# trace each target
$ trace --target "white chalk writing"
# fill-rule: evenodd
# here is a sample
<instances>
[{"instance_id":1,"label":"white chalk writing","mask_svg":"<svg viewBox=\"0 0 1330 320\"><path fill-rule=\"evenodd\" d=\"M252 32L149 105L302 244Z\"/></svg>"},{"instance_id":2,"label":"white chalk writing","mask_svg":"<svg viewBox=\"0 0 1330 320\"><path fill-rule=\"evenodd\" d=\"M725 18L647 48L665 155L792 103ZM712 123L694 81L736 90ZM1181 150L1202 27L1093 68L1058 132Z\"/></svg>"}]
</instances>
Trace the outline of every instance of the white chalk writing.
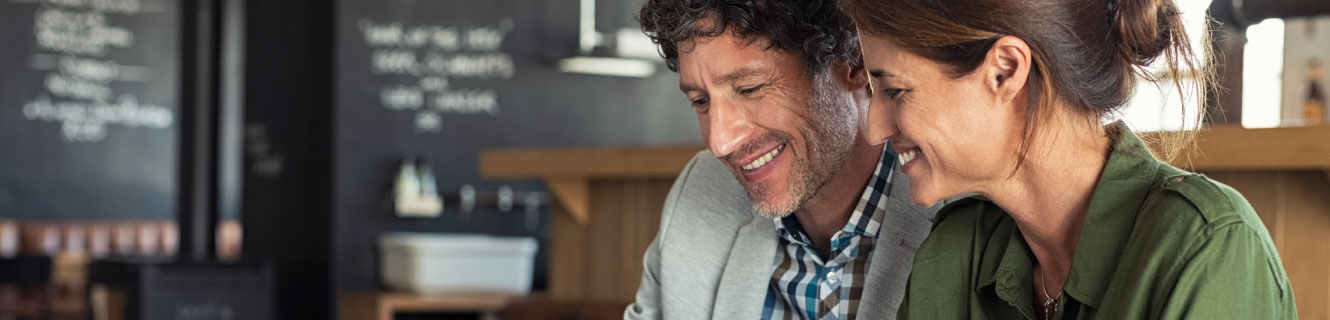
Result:
<instances>
[{"instance_id":1,"label":"white chalk writing","mask_svg":"<svg viewBox=\"0 0 1330 320\"><path fill-rule=\"evenodd\" d=\"M97 142L105 138L107 126L112 125L135 128L167 129L171 127L174 115L170 109L165 107L141 103L132 95L124 94L113 102L83 101L53 101L50 96L43 93L23 106L24 117L30 120L61 123L63 136L67 141L84 142Z\"/></svg>"},{"instance_id":2,"label":"white chalk writing","mask_svg":"<svg viewBox=\"0 0 1330 320\"><path fill-rule=\"evenodd\" d=\"M405 82L384 84L379 91L379 103L388 110L417 112L413 125L417 132L438 132L442 128L442 114L467 115L498 115L500 110L499 95L496 89L462 88L453 87L453 80L461 79L486 81L512 79L517 72L513 57L501 50L504 40L514 27L512 18L503 18L493 24L476 26L408 25L398 22L376 22L366 19L359 20L357 25L365 45L370 51L369 62L370 72L387 82L403 78Z\"/></svg>"},{"instance_id":3,"label":"white chalk writing","mask_svg":"<svg viewBox=\"0 0 1330 320\"><path fill-rule=\"evenodd\" d=\"M115 84L126 82L146 82L150 77L146 67L121 64L105 57L115 50L133 47L137 40L132 30L111 24L109 16L135 16L144 8L140 0L37 0L35 6L33 35L39 52L32 54L29 59L31 69L48 72L42 80L44 90L22 106L22 113L28 121L59 123L62 139L73 142L97 142L106 138L109 127L146 128L163 130L171 128L175 112L169 107L142 102L133 94L115 91Z\"/></svg>"}]
</instances>

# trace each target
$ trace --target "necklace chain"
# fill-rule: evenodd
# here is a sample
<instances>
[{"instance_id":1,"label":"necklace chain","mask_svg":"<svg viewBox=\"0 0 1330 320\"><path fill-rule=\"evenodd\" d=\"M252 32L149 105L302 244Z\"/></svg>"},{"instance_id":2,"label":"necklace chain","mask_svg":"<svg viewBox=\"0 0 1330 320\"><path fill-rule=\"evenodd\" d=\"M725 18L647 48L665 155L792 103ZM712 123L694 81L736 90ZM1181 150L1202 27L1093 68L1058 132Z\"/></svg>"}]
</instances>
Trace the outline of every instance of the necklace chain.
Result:
<instances>
[{"instance_id":1,"label":"necklace chain","mask_svg":"<svg viewBox=\"0 0 1330 320\"><path fill-rule=\"evenodd\" d=\"M1058 295L1055 297L1049 294L1047 290L1047 278L1043 267L1040 268L1041 284L1041 290L1043 293L1044 300L1042 304L1043 314L1042 320L1050 320L1054 318L1056 310L1056 307L1062 295L1062 290L1058 290Z\"/></svg>"}]
</instances>

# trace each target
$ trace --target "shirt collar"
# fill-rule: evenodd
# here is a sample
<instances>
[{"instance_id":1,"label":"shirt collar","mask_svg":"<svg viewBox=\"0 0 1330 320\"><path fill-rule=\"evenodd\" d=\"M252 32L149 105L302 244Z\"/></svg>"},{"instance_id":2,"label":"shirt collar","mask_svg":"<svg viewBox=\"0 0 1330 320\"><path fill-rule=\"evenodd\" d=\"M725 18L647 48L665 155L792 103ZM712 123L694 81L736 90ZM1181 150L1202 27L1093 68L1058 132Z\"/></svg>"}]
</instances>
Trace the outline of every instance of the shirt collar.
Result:
<instances>
[{"instance_id":1,"label":"shirt collar","mask_svg":"<svg viewBox=\"0 0 1330 320\"><path fill-rule=\"evenodd\" d=\"M1107 126L1109 134L1114 137L1113 147L1093 193L1064 291L1072 298L1091 307L1098 307L1104 291L1107 287L1118 258L1136 219L1137 215L1154 181L1154 176L1163 163L1155 157L1143 143L1123 122L1119 121ZM981 289L997 284L996 292L1009 302L1011 298L1028 300L1030 273L1033 267L1033 258L1019 231L1015 230L1008 241L999 264L994 268L983 268L980 277ZM1001 293L1004 288L1018 292Z\"/></svg>"},{"instance_id":2,"label":"shirt collar","mask_svg":"<svg viewBox=\"0 0 1330 320\"><path fill-rule=\"evenodd\" d=\"M896 155L888 143L884 145L877 164L855 207L847 223L841 230L839 234L846 235L860 235L877 239L885 213L885 203L891 189L896 163ZM811 245L798 221L792 214L786 217L773 219L779 235L787 241L794 243L802 243Z\"/></svg>"}]
</instances>

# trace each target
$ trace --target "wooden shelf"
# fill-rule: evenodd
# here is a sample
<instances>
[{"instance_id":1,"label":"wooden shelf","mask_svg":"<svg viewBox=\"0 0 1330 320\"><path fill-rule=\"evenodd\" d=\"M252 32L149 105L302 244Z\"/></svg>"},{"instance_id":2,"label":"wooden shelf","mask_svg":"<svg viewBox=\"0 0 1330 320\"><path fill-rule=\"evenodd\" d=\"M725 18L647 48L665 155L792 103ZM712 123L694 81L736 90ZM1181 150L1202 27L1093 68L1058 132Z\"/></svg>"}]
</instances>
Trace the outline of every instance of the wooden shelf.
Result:
<instances>
[{"instance_id":1,"label":"wooden shelf","mask_svg":"<svg viewBox=\"0 0 1330 320\"><path fill-rule=\"evenodd\" d=\"M566 177L599 178L650 177L674 177L695 153L706 148L701 146L663 147L524 149L492 150L480 154L480 176L487 178L543 178ZM1249 129L1236 126L1217 126L1201 131L1197 138L1198 153L1187 167L1196 170L1330 170L1330 125L1322 126Z\"/></svg>"},{"instance_id":2,"label":"wooden shelf","mask_svg":"<svg viewBox=\"0 0 1330 320\"><path fill-rule=\"evenodd\" d=\"M1191 159L1190 169L1197 171L1247 171L1270 170L1330 170L1330 126L1249 129L1233 126L1218 126L1202 131L1198 136L1198 144L1199 154Z\"/></svg>"},{"instance_id":3,"label":"wooden shelf","mask_svg":"<svg viewBox=\"0 0 1330 320\"><path fill-rule=\"evenodd\" d=\"M675 146L669 147L585 148L564 148L489 150L481 153L479 164L480 176L487 178L592 179L596 178L675 177L695 153L706 148L702 146ZM1249 129L1236 126L1217 126L1201 131L1197 137L1198 152L1185 167L1194 170L1330 170L1330 125L1324 126Z\"/></svg>"}]
</instances>

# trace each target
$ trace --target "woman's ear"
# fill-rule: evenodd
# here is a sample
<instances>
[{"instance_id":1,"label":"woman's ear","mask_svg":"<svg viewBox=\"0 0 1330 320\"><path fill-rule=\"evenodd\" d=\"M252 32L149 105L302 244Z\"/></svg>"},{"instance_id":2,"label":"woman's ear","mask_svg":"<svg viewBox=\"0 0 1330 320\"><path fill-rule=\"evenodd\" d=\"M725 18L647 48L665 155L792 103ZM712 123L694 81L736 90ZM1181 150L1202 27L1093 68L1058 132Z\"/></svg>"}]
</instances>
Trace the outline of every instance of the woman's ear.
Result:
<instances>
[{"instance_id":1,"label":"woman's ear","mask_svg":"<svg viewBox=\"0 0 1330 320\"><path fill-rule=\"evenodd\" d=\"M1030 73L1032 61L1031 49L1025 41L1013 36L1004 36L995 41L989 51L981 67L984 78L984 86L991 91L1000 102L1009 102L1015 99L1019 93L1023 92Z\"/></svg>"}]
</instances>

